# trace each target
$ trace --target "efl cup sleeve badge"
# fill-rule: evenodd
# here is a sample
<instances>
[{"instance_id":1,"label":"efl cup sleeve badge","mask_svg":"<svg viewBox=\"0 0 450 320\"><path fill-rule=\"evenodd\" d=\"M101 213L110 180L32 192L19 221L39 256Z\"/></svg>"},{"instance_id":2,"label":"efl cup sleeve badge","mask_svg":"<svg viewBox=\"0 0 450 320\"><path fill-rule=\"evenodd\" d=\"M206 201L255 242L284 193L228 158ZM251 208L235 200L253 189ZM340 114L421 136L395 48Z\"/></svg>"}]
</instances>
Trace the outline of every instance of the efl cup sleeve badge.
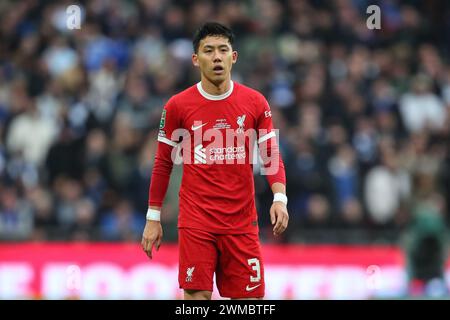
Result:
<instances>
[{"instance_id":1,"label":"efl cup sleeve badge","mask_svg":"<svg viewBox=\"0 0 450 320\"><path fill-rule=\"evenodd\" d=\"M244 128L244 122L246 117L245 113L244 115L240 116L237 117L237 123L239 127L238 126L237 133L243 133L245 129Z\"/></svg>"},{"instance_id":2,"label":"efl cup sleeve badge","mask_svg":"<svg viewBox=\"0 0 450 320\"><path fill-rule=\"evenodd\" d=\"M159 129L163 129L165 125L166 114L166 110L165 109L162 111L162 115L161 116Z\"/></svg>"}]
</instances>

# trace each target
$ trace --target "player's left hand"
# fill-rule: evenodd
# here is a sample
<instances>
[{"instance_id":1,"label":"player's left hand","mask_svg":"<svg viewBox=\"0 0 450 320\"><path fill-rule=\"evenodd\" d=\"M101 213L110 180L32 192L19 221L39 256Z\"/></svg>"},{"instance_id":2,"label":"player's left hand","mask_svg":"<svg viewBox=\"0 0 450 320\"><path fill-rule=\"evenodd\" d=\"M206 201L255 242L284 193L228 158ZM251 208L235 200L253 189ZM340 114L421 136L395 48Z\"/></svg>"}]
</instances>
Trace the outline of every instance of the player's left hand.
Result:
<instances>
[{"instance_id":1,"label":"player's left hand","mask_svg":"<svg viewBox=\"0 0 450 320\"><path fill-rule=\"evenodd\" d=\"M283 202L279 201L275 201L272 205L270 211L270 216L272 225L274 225L273 230L274 235L277 236L281 235L285 230L288 226L289 216L286 205Z\"/></svg>"}]
</instances>

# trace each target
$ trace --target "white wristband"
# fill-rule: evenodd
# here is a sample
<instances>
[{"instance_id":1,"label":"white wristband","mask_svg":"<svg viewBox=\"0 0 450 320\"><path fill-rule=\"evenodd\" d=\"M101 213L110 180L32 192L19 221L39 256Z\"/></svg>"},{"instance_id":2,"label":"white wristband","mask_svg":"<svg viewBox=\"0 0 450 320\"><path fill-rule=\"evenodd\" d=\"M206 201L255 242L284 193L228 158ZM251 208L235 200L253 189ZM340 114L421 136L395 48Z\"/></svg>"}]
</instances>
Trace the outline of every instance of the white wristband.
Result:
<instances>
[{"instance_id":1,"label":"white wristband","mask_svg":"<svg viewBox=\"0 0 450 320\"><path fill-rule=\"evenodd\" d=\"M148 210L146 216L146 220L159 221L160 221L160 211L154 209L148 208Z\"/></svg>"},{"instance_id":2,"label":"white wristband","mask_svg":"<svg viewBox=\"0 0 450 320\"><path fill-rule=\"evenodd\" d=\"M279 201L285 203L283 204L287 205L288 200L286 195L282 193L275 193L274 195L273 202Z\"/></svg>"}]
</instances>

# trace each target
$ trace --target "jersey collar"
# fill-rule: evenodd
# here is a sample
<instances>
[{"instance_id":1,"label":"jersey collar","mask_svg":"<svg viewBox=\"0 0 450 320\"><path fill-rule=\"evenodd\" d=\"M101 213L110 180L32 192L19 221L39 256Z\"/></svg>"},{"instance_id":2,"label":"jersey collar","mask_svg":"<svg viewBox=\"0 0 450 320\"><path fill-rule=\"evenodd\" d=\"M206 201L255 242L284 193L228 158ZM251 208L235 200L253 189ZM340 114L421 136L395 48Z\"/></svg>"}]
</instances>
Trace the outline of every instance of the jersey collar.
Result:
<instances>
[{"instance_id":1,"label":"jersey collar","mask_svg":"<svg viewBox=\"0 0 450 320\"><path fill-rule=\"evenodd\" d=\"M202 87L201 82L198 82L197 84L197 88L200 94L205 98L209 100L222 100L226 98L231 95L232 91L233 93L234 84L232 80L230 80L230 87L228 91L220 95L212 95L206 92Z\"/></svg>"}]
</instances>

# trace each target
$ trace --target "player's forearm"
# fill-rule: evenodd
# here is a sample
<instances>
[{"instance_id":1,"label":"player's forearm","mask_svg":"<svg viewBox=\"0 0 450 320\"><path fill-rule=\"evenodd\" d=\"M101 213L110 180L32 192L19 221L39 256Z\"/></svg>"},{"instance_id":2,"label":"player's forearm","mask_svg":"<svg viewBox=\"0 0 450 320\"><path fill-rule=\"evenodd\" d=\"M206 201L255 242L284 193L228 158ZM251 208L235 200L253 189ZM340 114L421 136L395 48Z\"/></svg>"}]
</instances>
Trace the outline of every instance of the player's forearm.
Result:
<instances>
[{"instance_id":1,"label":"player's forearm","mask_svg":"<svg viewBox=\"0 0 450 320\"><path fill-rule=\"evenodd\" d=\"M167 191L170 178L170 174L160 174L153 172L152 175L149 191L149 201L148 203L149 207L162 207L163 202Z\"/></svg>"},{"instance_id":2,"label":"player's forearm","mask_svg":"<svg viewBox=\"0 0 450 320\"><path fill-rule=\"evenodd\" d=\"M286 178L284 165L276 140L273 138L259 145L260 154L263 161L263 164L266 170L266 177L269 184L271 188L276 183L286 185Z\"/></svg>"},{"instance_id":3,"label":"player's forearm","mask_svg":"<svg viewBox=\"0 0 450 320\"><path fill-rule=\"evenodd\" d=\"M276 193L281 193L286 194L286 188L285 184L283 184L279 182L274 182L276 183L272 184L271 189L274 195Z\"/></svg>"},{"instance_id":4,"label":"player's forearm","mask_svg":"<svg viewBox=\"0 0 450 320\"><path fill-rule=\"evenodd\" d=\"M271 187L274 197L273 201L276 202L281 202L287 205L288 200L286 194L286 188L285 184L277 182L273 184L272 183Z\"/></svg>"},{"instance_id":5,"label":"player's forearm","mask_svg":"<svg viewBox=\"0 0 450 320\"><path fill-rule=\"evenodd\" d=\"M284 186L286 185L286 178L284 164L282 160L280 155L278 154L275 161L276 161L275 164L271 164L271 165L265 167L270 167L270 166L275 165L275 169L271 169L275 171L273 174L267 174L267 180L272 189L275 184L280 184Z\"/></svg>"},{"instance_id":6,"label":"player's forearm","mask_svg":"<svg viewBox=\"0 0 450 320\"><path fill-rule=\"evenodd\" d=\"M265 143L260 144L260 150L264 165L266 169L266 177L269 184L274 195L274 201L280 201L287 205L286 188L286 176L285 171L284 164L282 160L276 140L272 138Z\"/></svg>"},{"instance_id":7,"label":"player's forearm","mask_svg":"<svg viewBox=\"0 0 450 320\"><path fill-rule=\"evenodd\" d=\"M161 208L166 194L170 179L170 175L173 167L173 163L171 157L172 147L167 145L163 143L159 143L157 153L155 157L155 160L152 173L149 191L149 207L157 207Z\"/></svg>"}]
</instances>

